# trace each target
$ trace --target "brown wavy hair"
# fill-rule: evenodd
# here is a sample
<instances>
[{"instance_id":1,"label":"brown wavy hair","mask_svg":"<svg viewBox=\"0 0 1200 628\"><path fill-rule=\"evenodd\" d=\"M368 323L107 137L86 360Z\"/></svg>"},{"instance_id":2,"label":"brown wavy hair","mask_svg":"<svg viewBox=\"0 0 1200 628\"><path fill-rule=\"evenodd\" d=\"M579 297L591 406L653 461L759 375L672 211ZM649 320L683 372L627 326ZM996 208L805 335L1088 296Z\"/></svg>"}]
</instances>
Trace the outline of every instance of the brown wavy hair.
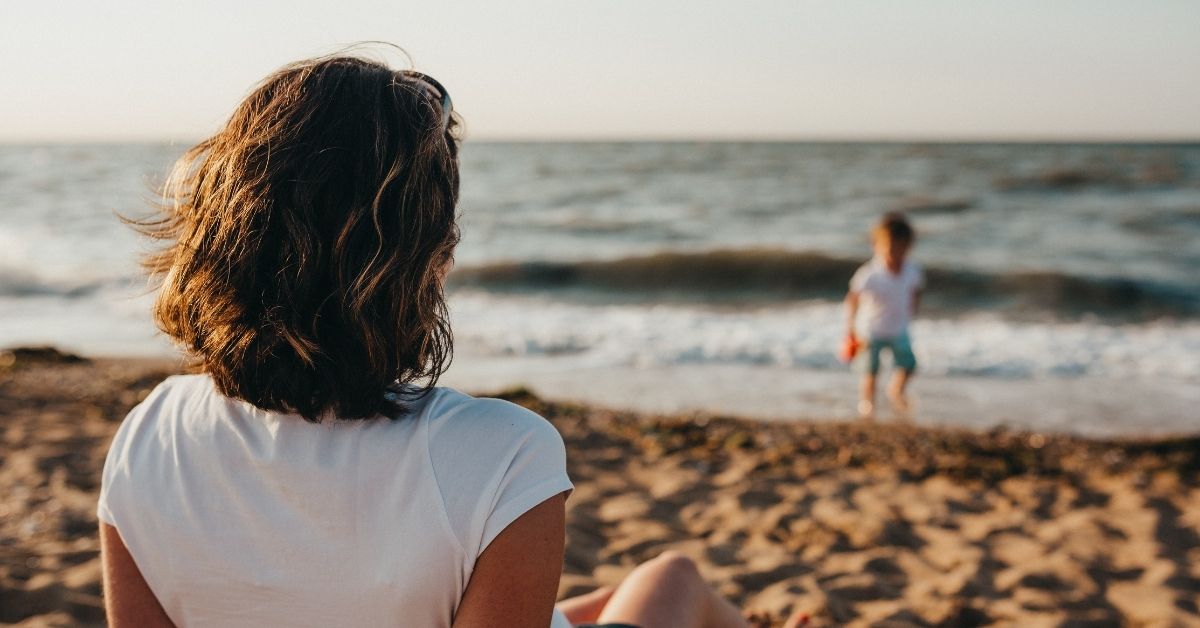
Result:
<instances>
[{"instance_id":1,"label":"brown wavy hair","mask_svg":"<svg viewBox=\"0 0 1200 628\"><path fill-rule=\"evenodd\" d=\"M462 123L454 114L444 129L440 103L409 75L372 60L342 54L292 63L264 79L236 109L222 129L183 154L167 180L159 215L136 223L142 232L168 245L142 262L161 286L153 314L160 329L185 347L198 369L210 375L221 393L264 409L297 414L310 421L403 415L406 403L430 391L450 361L453 346L441 282L459 238L455 210L459 190L458 135Z\"/></svg>"}]
</instances>

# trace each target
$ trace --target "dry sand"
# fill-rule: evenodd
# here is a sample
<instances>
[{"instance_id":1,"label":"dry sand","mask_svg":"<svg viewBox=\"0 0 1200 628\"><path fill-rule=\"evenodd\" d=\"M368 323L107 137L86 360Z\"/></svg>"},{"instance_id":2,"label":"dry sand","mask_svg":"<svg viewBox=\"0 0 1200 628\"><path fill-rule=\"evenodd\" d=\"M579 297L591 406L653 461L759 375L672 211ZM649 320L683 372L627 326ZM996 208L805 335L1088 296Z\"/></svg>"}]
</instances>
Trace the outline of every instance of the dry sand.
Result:
<instances>
[{"instance_id":1,"label":"dry sand","mask_svg":"<svg viewBox=\"0 0 1200 628\"><path fill-rule=\"evenodd\" d=\"M548 403L520 390L505 395L547 416L564 435L576 491L569 503L567 560L560 593L565 596L616 582L636 564L671 548L695 558L708 580L743 607L779 618L797 608L810 612L814 625L1200 626L1200 438L1133 442L1091 441L1050 435L922 429L890 424L763 423L702 416L647 417L577 405ZM126 411L176 366L162 362L71 359L54 352L0 353L0 624L102 625L95 505L101 466L109 439Z\"/></svg>"}]
</instances>

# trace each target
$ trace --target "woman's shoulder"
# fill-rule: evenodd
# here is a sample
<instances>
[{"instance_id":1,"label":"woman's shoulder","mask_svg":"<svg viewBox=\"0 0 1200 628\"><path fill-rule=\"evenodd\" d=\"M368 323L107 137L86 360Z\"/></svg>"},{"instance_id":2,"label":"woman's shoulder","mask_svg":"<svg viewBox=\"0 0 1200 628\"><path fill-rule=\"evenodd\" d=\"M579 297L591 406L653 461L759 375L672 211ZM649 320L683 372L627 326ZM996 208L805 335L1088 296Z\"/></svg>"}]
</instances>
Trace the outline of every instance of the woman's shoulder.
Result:
<instances>
[{"instance_id":1,"label":"woman's shoulder","mask_svg":"<svg viewBox=\"0 0 1200 628\"><path fill-rule=\"evenodd\" d=\"M197 418L214 417L214 406L220 406L223 414L236 411L240 413L247 411L248 404L228 398L220 393L211 377L206 374L181 374L169 376L148 392L142 401L129 412L124 422L135 425L161 425L179 421L194 423Z\"/></svg>"},{"instance_id":2,"label":"woman's shoulder","mask_svg":"<svg viewBox=\"0 0 1200 628\"><path fill-rule=\"evenodd\" d=\"M552 496L573 489L566 471L566 455L563 439L549 422L532 411L504 400L472 396L453 389L438 388L431 393L422 414L427 415L428 452L434 479L450 526L464 553L463 571L470 573L479 555L497 535L515 519Z\"/></svg>"},{"instance_id":3,"label":"woman's shoulder","mask_svg":"<svg viewBox=\"0 0 1200 628\"><path fill-rule=\"evenodd\" d=\"M211 377L206 374L175 374L167 377L153 388L146 397L145 402L160 397L178 397L190 395L208 395L215 391L215 385Z\"/></svg>"},{"instance_id":4,"label":"woman's shoulder","mask_svg":"<svg viewBox=\"0 0 1200 628\"><path fill-rule=\"evenodd\" d=\"M473 396L451 389L440 389L430 405L426 432L428 449L437 473L452 467L458 469L457 473L466 473L470 469L484 476L499 478L512 469L515 461L523 461L518 467L528 462L550 473L564 472L566 455L563 438L552 424L534 412L505 400Z\"/></svg>"},{"instance_id":5,"label":"woman's shoulder","mask_svg":"<svg viewBox=\"0 0 1200 628\"><path fill-rule=\"evenodd\" d=\"M137 476L142 493L150 492L155 483L149 480L162 477L163 461L173 455L173 447L164 445L176 441L189 407L212 396L215 392L211 379L200 375L176 375L167 378L145 394L143 399L128 412L117 429L109 446L103 473L103 486L101 494L101 513L107 512L107 503L114 485L129 487L125 481Z\"/></svg>"},{"instance_id":6,"label":"woman's shoulder","mask_svg":"<svg viewBox=\"0 0 1200 628\"><path fill-rule=\"evenodd\" d=\"M125 419L124 424L142 424L147 418L154 419L171 414L170 410L178 408L194 401L211 395L215 390L212 379L204 375L185 375L181 374L168 377L144 394L140 402L131 409Z\"/></svg>"},{"instance_id":7,"label":"woman's shoulder","mask_svg":"<svg viewBox=\"0 0 1200 628\"><path fill-rule=\"evenodd\" d=\"M461 437L472 442L483 441L499 445L505 442L535 438L555 440L561 443L561 437L553 426L541 416L521 406L505 400L486 397L476 397L448 387L437 387L422 412L429 423L432 437L443 438Z\"/></svg>"}]
</instances>

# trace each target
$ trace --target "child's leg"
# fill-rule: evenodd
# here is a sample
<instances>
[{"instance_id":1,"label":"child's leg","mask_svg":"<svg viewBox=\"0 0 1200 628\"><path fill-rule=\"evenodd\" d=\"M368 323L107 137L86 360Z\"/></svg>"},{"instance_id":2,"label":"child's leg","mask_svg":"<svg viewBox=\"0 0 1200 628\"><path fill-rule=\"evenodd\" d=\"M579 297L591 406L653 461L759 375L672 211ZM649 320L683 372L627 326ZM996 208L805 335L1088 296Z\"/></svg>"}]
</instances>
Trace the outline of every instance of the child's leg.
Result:
<instances>
[{"instance_id":1,"label":"child's leg","mask_svg":"<svg viewBox=\"0 0 1200 628\"><path fill-rule=\"evenodd\" d=\"M874 405L877 375L880 368L880 354L885 344L873 339L868 344L865 358L863 374L860 385L860 399L858 405L858 412L860 417L869 418L874 415Z\"/></svg>"},{"instance_id":2,"label":"child's leg","mask_svg":"<svg viewBox=\"0 0 1200 628\"><path fill-rule=\"evenodd\" d=\"M901 412L906 412L908 408L908 399L906 393L907 387L915 371L917 365L915 355L912 350L909 338L905 335L900 337L893 344L893 354L896 368L889 387L889 397L896 409Z\"/></svg>"},{"instance_id":3,"label":"child's leg","mask_svg":"<svg viewBox=\"0 0 1200 628\"><path fill-rule=\"evenodd\" d=\"M903 411L907 410L907 404L906 389L912 371L897 368L894 373L888 391L889 398L896 407L897 410Z\"/></svg>"},{"instance_id":4,"label":"child's leg","mask_svg":"<svg viewBox=\"0 0 1200 628\"><path fill-rule=\"evenodd\" d=\"M863 375L860 385L860 399L857 406L859 415L864 418L873 416L874 412L874 404L876 384L877 377L875 373L868 372Z\"/></svg>"}]
</instances>

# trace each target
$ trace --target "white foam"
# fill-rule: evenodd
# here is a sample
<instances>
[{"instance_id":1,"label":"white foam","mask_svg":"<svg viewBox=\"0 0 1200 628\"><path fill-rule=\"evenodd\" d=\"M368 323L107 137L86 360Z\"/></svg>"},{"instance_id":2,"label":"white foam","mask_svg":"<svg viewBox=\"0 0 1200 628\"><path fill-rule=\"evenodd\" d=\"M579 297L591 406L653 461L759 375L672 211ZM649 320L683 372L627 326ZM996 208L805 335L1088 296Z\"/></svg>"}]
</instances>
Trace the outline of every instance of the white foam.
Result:
<instances>
[{"instance_id":1,"label":"white foam","mask_svg":"<svg viewBox=\"0 0 1200 628\"><path fill-rule=\"evenodd\" d=\"M71 351L90 355L143 357L148 356L175 356L176 352L170 342L155 329L150 317L153 295L114 288L106 288L97 293L78 298L67 298L45 295L16 298L0 298L0 347L36 345L52 345Z\"/></svg>"},{"instance_id":2,"label":"white foam","mask_svg":"<svg viewBox=\"0 0 1200 628\"><path fill-rule=\"evenodd\" d=\"M451 296L451 311L458 345L483 355L524 357L572 355L575 362L606 366L653 367L696 364L739 364L789 368L842 369L834 354L845 325L841 305L820 302L738 311L659 305L621 305L589 306L529 297L503 297L465 290ZM1112 325L1096 321L1061 323L1020 323L982 314L957 320L918 320L911 331L923 374L1012 378L1060 378L1079 377L1200 379L1200 322L1176 322Z\"/></svg>"}]
</instances>

